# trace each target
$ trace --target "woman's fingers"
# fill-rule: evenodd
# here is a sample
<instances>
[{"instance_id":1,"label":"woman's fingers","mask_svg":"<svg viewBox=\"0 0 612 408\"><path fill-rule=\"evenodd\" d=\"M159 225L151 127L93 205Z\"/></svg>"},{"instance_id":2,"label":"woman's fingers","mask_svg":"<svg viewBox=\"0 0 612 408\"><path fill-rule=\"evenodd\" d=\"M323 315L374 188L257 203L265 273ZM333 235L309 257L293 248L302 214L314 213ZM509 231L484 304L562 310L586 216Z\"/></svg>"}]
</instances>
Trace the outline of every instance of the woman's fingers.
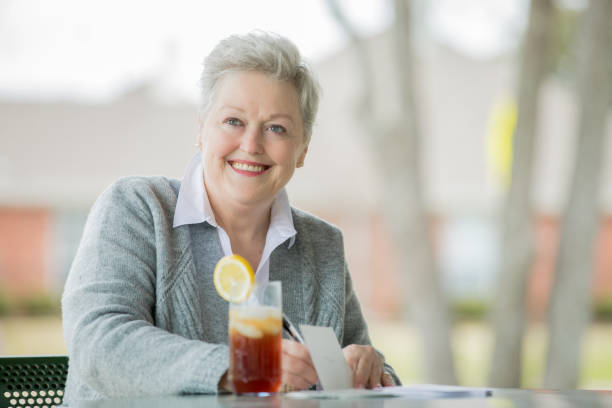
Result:
<instances>
[{"instance_id":1,"label":"woman's fingers","mask_svg":"<svg viewBox=\"0 0 612 408\"><path fill-rule=\"evenodd\" d=\"M372 346L350 345L343 349L344 356L348 364L351 368L353 372L353 383L355 388L374 388L381 385L383 373L383 366L381 358Z\"/></svg>"},{"instance_id":2,"label":"woman's fingers","mask_svg":"<svg viewBox=\"0 0 612 408\"><path fill-rule=\"evenodd\" d=\"M380 365L378 364L379 356L374 352L373 348L365 346L366 347L360 347L359 352L360 356L354 374L354 386L357 388L373 388L379 385L382 373L380 369Z\"/></svg>"},{"instance_id":3,"label":"woman's fingers","mask_svg":"<svg viewBox=\"0 0 612 408\"><path fill-rule=\"evenodd\" d=\"M305 362L310 365L314 368L310 354L306 346L295 341L286 339L282 339L282 350L283 354L288 354Z\"/></svg>"},{"instance_id":4,"label":"woman's fingers","mask_svg":"<svg viewBox=\"0 0 612 408\"><path fill-rule=\"evenodd\" d=\"M293 374L288 372L283 372L281 379L281 383L285 386L284 387L287 391L300 390L304 390L308 389L311 383L302 377Z\"/></svg>"},{"instance_id":5,"label":"woman's fingers","mask_svg":"<svg viewBox=\"0 0 612 408\"><path fill-rule=\"evenodd\" d=\"M368 384L369 384L369 388L374 388L381 387L382 376L383 374L383 369L382 362L378 355L375 356L370 373Z\"/></svg>"},{"instance_id":6,"label":"woman's fingers","mask_svg":"<svg viewBox=\"0 0 612 408\"><path fill-rule=\"evenodd\" d=\"M369 383L369 379L372 373L373 369L373 363L372 359L365 355L362 355L359 360L353 374L354 386L356 388L364 388L368 387Z\"/></svg>"},{"instance_id":7,"label":"woman's fingers","mask_svg":"<svg viewBox=\"0 0 612 408\"><path fill-rule=\"evenodd\" d=\"M385 372L383 372L382 377L382 386L385 387L394 386L394 382L392 377L389 373Z\"/></svg>"},{"instance_id":8,"label":"woman's fingers","mask_svg":"<svg viewBox=\"0 0 612 408\"><path fill-rule=\"evenodd\" d=\"M316 383L317 377L315 369L302 360L296 358L290 355L288 355L282 359L282 368L283 372L289 373L293 375L302 377L311 383Z\"/></svg>"},{"instance_id":9,"label":"woman's fingers","mask_svg":"<svg viewBox=\"0 0 612 408\"><path fill-rule=\"evenodd\" d=\"M318 382L318 377L307 348L303 345L294 341L283 339L282 348L282 383L290 386L295 389L306 389L312 384Z\"/></svg>"}]
</instances>

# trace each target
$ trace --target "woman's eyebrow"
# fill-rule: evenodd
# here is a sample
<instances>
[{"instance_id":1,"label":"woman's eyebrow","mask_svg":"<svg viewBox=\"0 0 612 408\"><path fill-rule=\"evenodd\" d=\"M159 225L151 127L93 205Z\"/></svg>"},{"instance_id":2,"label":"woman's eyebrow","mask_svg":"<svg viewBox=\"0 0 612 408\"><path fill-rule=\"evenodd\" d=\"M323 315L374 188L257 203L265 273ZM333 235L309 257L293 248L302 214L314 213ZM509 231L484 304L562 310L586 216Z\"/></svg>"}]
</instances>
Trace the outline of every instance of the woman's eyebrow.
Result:
<instances>
[{"instance_id":1,"label":"woman's eyebrow","mask_svg":"<svg viewBox=\"0 0 612 408\"><path fill-rule=\"evenodd\" d=\"M228 109L235 110L240 112L244 112L244 109L241 108L236 106L228 105L223 105L222 104L221 109Z\"/></svg>"},{"instance_id":2,"label":"woman's eyebrow","mask_svg":"<svg viewBox=\"0 0 612 408\"><path fill-rule=\"evenodd\" d=\"M296 122L295 121L292 115L284 113L274 113L272 114L267 117L266 121L273 120L279 118L284 118L288 120L292 123ZM221 110L223 110L227 109L237 111L243 113L246 111L244 109L237 106L229 105L222 105L220 109Z\"/></svg>"},{"instance_id":3,"label":"woman's eyebrow","mask_svg":"<svg viewBox=\"0 0 612 408\"><path fill-rule=\"evenodd\" d=\"M294 121L293 117L291 115L282 113L277 113L269 116L269 120L272 120L278 118L283 118L287 119L291 122L293 123Z\"/></svg>"}]
</instances>

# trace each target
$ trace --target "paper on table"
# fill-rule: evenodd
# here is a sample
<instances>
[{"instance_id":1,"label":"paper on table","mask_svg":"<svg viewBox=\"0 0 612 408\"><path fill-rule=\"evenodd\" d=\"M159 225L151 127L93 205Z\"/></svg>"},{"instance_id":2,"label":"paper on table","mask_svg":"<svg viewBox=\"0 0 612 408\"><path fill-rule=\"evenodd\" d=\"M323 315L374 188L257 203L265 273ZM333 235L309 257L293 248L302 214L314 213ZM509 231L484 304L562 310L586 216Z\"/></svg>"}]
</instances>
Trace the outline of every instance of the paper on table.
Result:
<instances>
[{"instance_id":1,"label":"paper on table","mask_svg":"<svg viewBox=\"0 0 612 408\"><path fill-rule=\"evenodd\" d=\"M352 373L345 360L342 351L333 331L330 327L304 325L300 325L301 330L307 347L309 351L317 372L322 387L325 391L344 389L348 389L352 387Z\"/></svg>"},{"instance_id":2,"label":"paper on table","mask_svg":"<svg viewBox=\"0 0 612 408\"><path fill-rule=\"evenodd\" d=\"M387 392L387 388L378 388L376 389L346 389L327 391L296 391L285 394L285 397L296 399L351 399L356 398L360 399L365 398L391 398L401 396L392 392Z\"/></svg>"},{"instance_id":3,"label":"paper on table","mask_svg":"<svg viewBox=\"0 0 612 408\"><path fill-rule=\"evenodd\" d=\"M390 398L397 397L422 400L420 399L473 398L484 398L492 396L492 390L484 388L477 388L428 384L419 384L420 385L386 387L368 390L360 389L350 389L327 391L299 391L286 394L285 397L299 399L324 399L375 398Z\"/></svg>"},{"instance_id":4,"label":"paper on table","mask_svg":"<svg viewBox=\"0 0 612 408\"><path fill-rule=\"evenodd\" d=\"M379 388L370 390L360 389L352 389L352 373L345 360L342 351L333 331L330 327L325 327L305 325L300 325L303 336L310 353L322 386L325 391L298 391L285 394L288 398L366 398L370 397L379 398L400 397L416 399L455 398L480 398L492 396L491 390L484 388L474 388L428 384Z\"/></svg>"},{"instance_id":5,"label":"paper on table","mask_svg":"<svg viewBox=\"0 0 612 408\"><path fill-rule=\"evenodd\" d=\"M482 398L492 396L492 390L487 388L455 386L432 384L415 384L417 385L388 387L384 388L385 391L392 393L397 396L419 397L428 398Z\"/></svg>"}]
</instances>

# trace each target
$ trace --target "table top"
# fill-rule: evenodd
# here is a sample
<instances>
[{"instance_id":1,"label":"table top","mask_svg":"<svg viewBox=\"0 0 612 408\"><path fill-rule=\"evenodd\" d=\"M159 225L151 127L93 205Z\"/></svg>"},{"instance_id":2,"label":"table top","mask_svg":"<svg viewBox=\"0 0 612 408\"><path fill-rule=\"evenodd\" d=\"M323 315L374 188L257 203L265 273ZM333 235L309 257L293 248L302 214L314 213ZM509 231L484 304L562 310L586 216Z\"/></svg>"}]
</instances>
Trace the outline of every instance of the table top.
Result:
<instances>
[{"instance_id":1,"label":"table top","mask_svg":"<svg viewBox=\"0 0 612 408\"><path fill-rule=\"evenodd\" d=\"M169 407L186 408L240 408L244 407L267 408L395 408L403 407L408 408L414 407L425 408L498 408L502 407L523 408L539 407L546 408L565 408L578 407L583 408L598 407L612 407L612 391L583 391L579 390L565 391L544 391L513 389L494 389L492 397L482 398L461 398L417 399L401 397L388 398L304 399L292 399L282 395L267 397L251 397L227 395L219 395L160 396L125 399L115 399L91 401L82 401L71 406L86 408L138 408L142 407L153 408Z\"/></svg>"}]
</instances>

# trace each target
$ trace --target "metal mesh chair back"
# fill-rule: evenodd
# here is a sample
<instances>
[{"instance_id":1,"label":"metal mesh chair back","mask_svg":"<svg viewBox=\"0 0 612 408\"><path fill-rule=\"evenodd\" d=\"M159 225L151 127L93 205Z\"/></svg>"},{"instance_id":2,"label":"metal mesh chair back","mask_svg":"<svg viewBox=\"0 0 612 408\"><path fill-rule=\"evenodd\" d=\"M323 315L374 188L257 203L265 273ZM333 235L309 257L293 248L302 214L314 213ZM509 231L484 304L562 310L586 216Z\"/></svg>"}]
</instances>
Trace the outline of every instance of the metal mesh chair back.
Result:
<instances>
[{"instance_id":1,"label":"metal mesh chair back","mask_svg":"<svg viewBox=\"0 0 612 408\"><path fill-rule=\"evenodd\" d=\"M68 356L47 356L19 357L0 357L0 408L23 408L27 407L34 408L49 408L62 404L68 365Z\"/></svg>"}]
</instances>

